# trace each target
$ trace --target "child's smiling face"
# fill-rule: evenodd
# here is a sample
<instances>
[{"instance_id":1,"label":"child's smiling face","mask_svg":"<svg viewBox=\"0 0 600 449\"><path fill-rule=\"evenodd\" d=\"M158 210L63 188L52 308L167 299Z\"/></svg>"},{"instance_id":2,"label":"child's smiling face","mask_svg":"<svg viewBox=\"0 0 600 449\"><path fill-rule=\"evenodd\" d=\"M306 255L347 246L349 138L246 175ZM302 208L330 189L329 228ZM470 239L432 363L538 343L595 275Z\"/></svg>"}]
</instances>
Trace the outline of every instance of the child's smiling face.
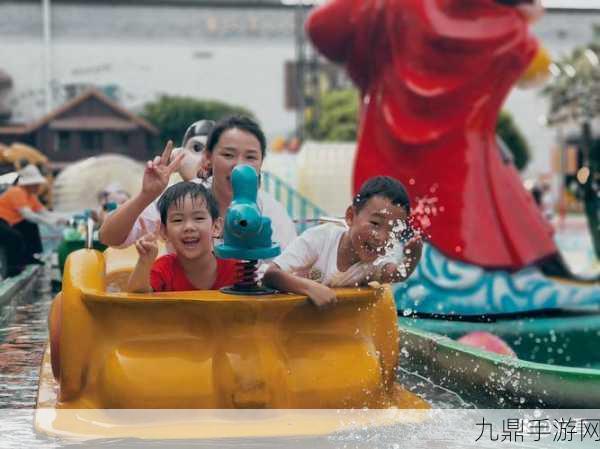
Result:
<instances>
[{"instance_id":1,"label":"child's smiling face","mask_svg":"<svg viewBox=\"0 0 600 449\"><path fill-rule=\"evenodd\" d=\"M179 201L174 202L169 208L167 212L166 223L162 228L165 239L172 245L178 257L189 259L197 258L212 250L212 238L219 233L221 219L213 220L207 206L206 199L202 197L193 198L189 195L187 195Z\"/></svg>"},{"instance_id":2,"label":"child's smiling face","mask_svg":"<svg viewBox=\"0 0 600 449\"><path fill-rule=\"evenodd\" d=\"M393 204L391 200L383 196L376 195L369 199L358 212L354 206L349 207L346 214L346 219L349 226L349 233L353 250L362 262L372 262L385 252L386 246L397 237L398 230L402 229L408 218L407 212L403 206Z\"/></svg>"}]
</instances>

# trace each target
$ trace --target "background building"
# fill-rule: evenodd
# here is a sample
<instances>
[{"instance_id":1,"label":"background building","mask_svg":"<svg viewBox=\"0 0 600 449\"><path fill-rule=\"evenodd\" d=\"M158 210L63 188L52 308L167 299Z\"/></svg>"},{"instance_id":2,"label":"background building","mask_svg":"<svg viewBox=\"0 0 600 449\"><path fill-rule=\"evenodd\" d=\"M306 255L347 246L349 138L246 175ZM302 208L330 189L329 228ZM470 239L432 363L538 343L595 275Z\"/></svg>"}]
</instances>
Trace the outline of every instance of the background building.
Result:
<instances>
[{"instance_id":1,"label":"background building","mask_svg":"<svg viewBox=\"0 0 600 449\"><path fill-rule=\"evenodd\" d=\"M299 74L289 63L306 49L305 68L313 68L314 62L305 44L297 39L302 23L301 6L287 6L292 3L269 0L144 0L133 3L122 1L53 1L45 22L41 1L0 1L0 67L14 81L10 93L5 95L4 104L11 109L13 121L26 123L35 121L69 99L69 86L92 84L112 91L112 97L129 110L139 112L144 104L163 93L224 101L246 107L255 113L270 138L292 134L303 115L287 107L302 107L290 90ZM545 173L551 170L552 150L556 141L555 130L546 127L541 119L547 111L546 100L536 90L514 90L505 106L512 112L531 145L534 157L525 175ZM556 9L549 11L533 29L553 56L557 57L591 41L594 36L594 26L600 24L600 11ZM305 70L304 79L310 85L310 70ZM48 33L44 34L44 23L49 24ZM48 96L45 85L51 86ZM565 1L563 5L576 4Z\"/></svg>"},{"instance_id":2,"label":"background building","mask_svg":"<svg viewBox=\"0 0 600 449\"><path fill-rule=\"evenodd\" d=\"M50 113L31 123L22 125L0 126L0 143L9 144L15 142L21 142L36 147L49 158L53 169L62 168L65 164L82 159L107 153L124 154L136 159L144 161L154 154L154 142L159 131L148 122L125 109L94 88L82 93Z\"/></svg>"}]
</instances>

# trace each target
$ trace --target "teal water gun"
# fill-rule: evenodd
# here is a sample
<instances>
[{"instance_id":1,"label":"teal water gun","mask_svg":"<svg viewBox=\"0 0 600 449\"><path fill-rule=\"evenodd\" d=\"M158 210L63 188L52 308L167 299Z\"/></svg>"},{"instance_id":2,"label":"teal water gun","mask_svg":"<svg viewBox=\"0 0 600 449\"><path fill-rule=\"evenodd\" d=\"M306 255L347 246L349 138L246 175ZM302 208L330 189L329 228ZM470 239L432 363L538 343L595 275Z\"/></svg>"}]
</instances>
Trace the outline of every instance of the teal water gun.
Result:
<instances>
[{"instance_id":1,"label":"teal water gun","mask_svg":"<svg viewBox=\"0 0 600 449\"><path fill-rule=\"evenodd\" d=\"M233 198L225 217L223 244L215 246L215 253L219 258L240 260L239 267L240 281L233 286L224 290L229 293L242 294L269 294L275 291L258 286L256 278L256 268L258 260L273 258L281 253L280 246L272 241L272 230L270 218L263 216L257 204L258 184L258 175L254 168L248 165L238 165L233 169L231 178L233 193Z\"/></svg>"}]
</instances>

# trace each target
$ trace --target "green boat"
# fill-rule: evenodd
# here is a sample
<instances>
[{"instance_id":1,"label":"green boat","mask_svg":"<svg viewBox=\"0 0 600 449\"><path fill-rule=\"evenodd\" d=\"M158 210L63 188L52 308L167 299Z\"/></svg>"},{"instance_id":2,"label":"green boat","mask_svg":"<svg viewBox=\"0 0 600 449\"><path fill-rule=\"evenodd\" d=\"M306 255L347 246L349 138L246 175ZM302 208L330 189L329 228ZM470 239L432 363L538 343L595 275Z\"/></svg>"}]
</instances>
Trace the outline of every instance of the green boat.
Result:
<instances>
[{"instance_id":1,"label":"green boat","mask_svg":"<svg viewBox=\"0 0 600 449\"><path fill-rule=\"evenodd\" d=\"M98 240L97 236L97 232L94 232L94 222L88 216L82 215L78 215L73 218L73 226L63 230L62 235L62 239L56 250L57 256L53 263L53 273L51 277L53 288L56 291L60 290L62 283L62 277L66 260L69 255L74 251L88 247L101 251L104 251L107 247ZM88 235L92 235L91 243L87 243Z\"/></svg>"},{"instance_id":2,"label":"green boat","mask_svg":"<svg viewBox=\"0 0 600 449\"><path fill-rule=\"evenodd\" d=\"M28 295L33 290L37 276L40 272L42 267L39 265L27 265L17 276L4 278L0 276L0 322L3 322L3 313L1 308L9 303L18 301L19 299Z\"/></svg>"},{"instance_id":3,"label":"green boat","mask_svg":"<svg viewBox=\"0 0 600 449\"><path fill-rule=\"evenodd\" d=\"M66 260L69 254L75 251L86 247L86 238L78 231L74 229L67 229L64 233L63 239L57 249L58 259L58 264L61 277L63 273ZM105 244L100 243L98 239L94 238L92 245L93 249L103 251L107 248Z\"/></svg>"},{"instance_id":4,"label":"green boat","mask_svg":"<svg viewBox=\"0 0 600 449\"><path fill-rule=\"evenodd\" d=\"M505 407L542 408L600 408L600 312L551 316L523 317L515 319L506 319L485 323L469 323L432 319L399 317L401 345L401 366L459 394L462 398L481 407L500 408ZM518 357L503 356L464 345L452 339L474 331L490 332L504 339L515 351Z\"/></svg>"}]
</instances>

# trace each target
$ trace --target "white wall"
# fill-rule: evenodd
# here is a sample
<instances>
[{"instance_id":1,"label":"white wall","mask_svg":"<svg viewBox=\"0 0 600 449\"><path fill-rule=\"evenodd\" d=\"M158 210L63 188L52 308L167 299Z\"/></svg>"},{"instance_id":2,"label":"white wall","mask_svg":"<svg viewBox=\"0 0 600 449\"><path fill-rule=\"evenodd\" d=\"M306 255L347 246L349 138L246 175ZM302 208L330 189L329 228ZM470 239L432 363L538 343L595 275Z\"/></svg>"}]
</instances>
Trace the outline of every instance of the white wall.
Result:
<instances>
[{"instance_id":1,"label":"white wall","mask_svg":"<svg viewBox=\"0 0 600 449\"><path fill-rule=\"evenodd\" d=\"M286 134L294 129L294 114L284 109L283 62L294 58L293 13L289 11L209 9L180 7L118 6L87 4L52 4L52 74L56 85L74 82L88 82L98 84L116 84L122 89L124 105L135 109L162 93L217 99L246 106L255 112L270 137ZM14 80L13 105L15 109L15 119L27 121L44 113L41 6L37 3L0 3L0 65ZM514 89L505 105L514 115L532 147L533 159L525 175L533 175L550 171L551 149L555 142L555 131L541 126L540 117L547 112L547 103L539 94L539 89L527 91ZM533 30L554 57L558 57L571 51L575 46L584 45L592 39L592 25L600 22L600 13L547 13Z\"/></svg>"},{"instance_id":2,"label":"white wall","mask_svg":"<svg viewBox=\"0 0 600 449\"><path fill-rule=\"evenodd\" d=\"M294 128L294 113L284 110L284 61L294 59L293 30L293 16L287 11L258 11L210 10L197 8L108 6L66 4L55 4L52 8L52 78L56 86L72 83L116 84L124 94L121 99L126 107L136 108L162 93L220 100L244 106L255 112L269 136L285 134ZM44 114L43 49L41 35L41 8L33 4L16 5L0 3L0 59L2 67L14 80L12 104L15 120L27 121ZM57 94L56 105L63 103Z\"/></svg>"}]
</instances>

